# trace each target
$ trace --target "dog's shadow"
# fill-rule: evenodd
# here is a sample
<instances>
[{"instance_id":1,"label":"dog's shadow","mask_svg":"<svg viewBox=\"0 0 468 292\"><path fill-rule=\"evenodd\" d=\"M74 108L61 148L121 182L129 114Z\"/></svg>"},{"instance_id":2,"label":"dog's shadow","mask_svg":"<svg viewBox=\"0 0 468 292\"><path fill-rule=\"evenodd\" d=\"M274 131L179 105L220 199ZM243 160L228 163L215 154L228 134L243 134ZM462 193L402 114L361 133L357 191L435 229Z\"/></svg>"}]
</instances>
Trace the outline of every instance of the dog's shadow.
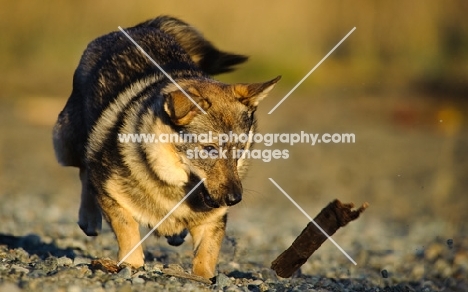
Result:
<instances>
[{"instance_id":1,"label":"dog's shadow","mask_svg":"<svg viewBox=\"0 0 468 292\"><path fill-rule=\"evenodd\" d=\"M31 234L24 236L15 236L7 234L0 233L0 245L6 245L10 249L16 249L21 248L25 250L29 255L38 255L41 259L45 259L51 256L57 257L61 257L65 256L69 258L74 259L76 255L73 249L69 248L61 248L53 243L46 243L41 240L40 236L35 234Z\"/></svg>"}]
</instances>

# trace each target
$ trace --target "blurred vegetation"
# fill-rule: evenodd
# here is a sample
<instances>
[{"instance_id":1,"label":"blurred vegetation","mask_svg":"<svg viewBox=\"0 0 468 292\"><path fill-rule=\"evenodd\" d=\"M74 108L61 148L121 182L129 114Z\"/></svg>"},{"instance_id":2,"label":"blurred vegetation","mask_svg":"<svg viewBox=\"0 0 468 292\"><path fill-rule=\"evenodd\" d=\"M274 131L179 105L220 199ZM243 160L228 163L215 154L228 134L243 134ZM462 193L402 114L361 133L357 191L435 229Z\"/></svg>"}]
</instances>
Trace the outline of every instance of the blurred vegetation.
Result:
<instances>
[{"instance_id":1,"label":"blurred vegetation","mask_svg":"<svg viewBox=\"0 0 468 292\"><path fill-rule=\"evenodd\" d=\"M236 73L220 77L224 81L259 81L283 74L282 86L291 86L303 77L335 44L355 26L356 30L307 81L303 87L346 89L359 91L366 90L401 90L414 89L435 92L448 92L452 95L461 95L468 93L468 24L466 17L468 2L461 0L433 1L420 0L410 1L377 1L371 0L349 1L312 1L308 0L274 1L261 0L253 1L242 0L231 2L210 0L198 1L107 1L103 0L67 1L48 0L42 1L24 1L0 0L0 22L2 29L0 44L0 67L2 74L0 81L0 98L12 98L24 96L59 96L66 99L71 89L72 74L86 45L96 37L117 29L119 25L125 27L162 14L174 15L192 24L222 49L250 55L252 59Z\"/></svg>"}]
</instances>

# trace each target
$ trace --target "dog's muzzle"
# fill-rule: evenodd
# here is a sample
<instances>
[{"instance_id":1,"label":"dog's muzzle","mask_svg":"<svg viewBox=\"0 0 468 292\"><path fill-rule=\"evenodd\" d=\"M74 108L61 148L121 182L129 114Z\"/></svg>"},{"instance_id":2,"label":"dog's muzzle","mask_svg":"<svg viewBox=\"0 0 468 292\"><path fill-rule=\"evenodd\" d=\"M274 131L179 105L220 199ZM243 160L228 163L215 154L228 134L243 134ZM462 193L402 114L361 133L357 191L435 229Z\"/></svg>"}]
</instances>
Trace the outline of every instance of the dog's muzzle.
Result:
<instances>
[{"instance_id":1,"label":"dog's muzzle","mask_svg":"<svg viewBox=\"0 0 468 292\"><path fill-rule=\"evenodd\" d=\"M232 184L229 186L222 186L218 191L219 191L225 194L221 195L215 195L209 192L204 185L200 193L202 202L203 201L204 205L210 208L219 208L223 206L232 206L238 203L242 200L242 185L238 184Z\"/></svg>"}]
</instances>

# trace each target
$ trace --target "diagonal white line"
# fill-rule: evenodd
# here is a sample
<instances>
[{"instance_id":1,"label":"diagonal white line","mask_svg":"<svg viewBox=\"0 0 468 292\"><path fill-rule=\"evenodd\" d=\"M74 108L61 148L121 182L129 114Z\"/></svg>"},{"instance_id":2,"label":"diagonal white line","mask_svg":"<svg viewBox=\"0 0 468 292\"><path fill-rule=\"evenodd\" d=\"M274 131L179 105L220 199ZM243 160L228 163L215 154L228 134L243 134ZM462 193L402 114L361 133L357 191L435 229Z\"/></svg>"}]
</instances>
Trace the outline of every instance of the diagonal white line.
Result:
<instances>
[{"instance_id":1,"label":"diagonal white line","mask_svg":"<svg viewBox=\"0 0 468 292\"><path fill-rule=\"evenodd\" d=\"M314 72L329 55L333 53L335 49L339 47L344 40L357 28L355 27L333 48L324 58L323 56L322 60L313 68L291 89L276 105L268 114L270 114L290 96L305 80Z\"/></svg>"},{"instance_id":2,"label":"diagonal white line","mask_svg":"<svg viewBox=\"0 0 468 292\"><path fill-rule=\"evenodd\" d=\"M140 50L163 74L184 94L185 94L188 99L196 106L198 107L203 114L207 114L206 113L190 96L166 71L150 56L146 52L142 47L137 44L135 40L122 28L118 26L119 30Z\"/></svg>"},{"instance_id":3,"label":"diagonal white line","mask_svg":"<svg viewBox=\"0 0 468 292\"><path fill-rule=\"evenodd\" d=\"M300 205L295 202L272 178L268 178L286 197L304 214L308 219L311 222L333 243L354 265L358 265L357 264L339 245L321 228L304 210L300 207Z\"/></svg>"},{"instance_id":4,"label":"diagonal white line","mask_svg":"<svg viewBox=\"0 0 468 292\"><path fill-rule=\"evenodd\" d=\"M167 214L155 225L151 231L147 233L147 235L140 240L132 249L131 251L127 253L117 265L118 266L120 266L130 255L132 253L141 245L143 241L147 239L169 216L187 199L190 195L205 179L204 177L200 182L198 182L196 186L191 189Z\"/></svg>"}]
</instances>

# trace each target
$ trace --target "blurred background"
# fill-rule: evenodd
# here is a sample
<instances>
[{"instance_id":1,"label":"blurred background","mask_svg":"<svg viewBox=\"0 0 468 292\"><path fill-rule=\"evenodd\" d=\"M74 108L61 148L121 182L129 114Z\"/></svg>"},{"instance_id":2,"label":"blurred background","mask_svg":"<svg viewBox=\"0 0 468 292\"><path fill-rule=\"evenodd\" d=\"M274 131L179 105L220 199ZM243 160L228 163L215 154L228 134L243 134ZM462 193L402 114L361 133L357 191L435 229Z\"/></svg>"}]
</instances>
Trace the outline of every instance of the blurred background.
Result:
<instances>
[{"instance_id":1,"label":"blurred background","mask_svg":"<svg viewBox=\"0 0 468 292\"><path fill-rule=\"evenodd\" d=\"M73 222L77 217L80 187L77 169L61 168L55 161L51 141L51 128L71 91L72 75L87 44L96 37L117 30L117 26L127 27L162 14L177 16L195 26L220 49L251 56L250 60L233 73L216 77L224 82L255 82L268 80L278 75L283 77L277 87L260 106L258 119L261 133L355 133L355 144L275 145L263 149L288 149L291 157L266 163L253 159L251 171L245 183L246 199L232 210L233 221L256 214L255 224L261 222L280 227L284 220L297 217L297 227L300 231L307 221L267 179L272 178L313 216L333 198L358 204L368 201L371 206L361 219L364 225L381 222L387 226L406 226L440 221L440 234L427 231L427 237L458 234L467 235L468 179L468 22L466 18L468 2L460 0L436 1L319 1L297 0L288 1L242 0L231 2L210 0L200 1L76 1L1 1L0 13L1 34L0 43L0 198L13 211L0 215L0 219L14 227L14 218L8 216L16 212L31 213L29 225L34 230L35 218L43 212L55 218L62 218L62 213ZM355 31L271 116L266 113L354 27ZM393 229L388 229L388 236L395 235Z\"/></svg>"}]
</instances>

